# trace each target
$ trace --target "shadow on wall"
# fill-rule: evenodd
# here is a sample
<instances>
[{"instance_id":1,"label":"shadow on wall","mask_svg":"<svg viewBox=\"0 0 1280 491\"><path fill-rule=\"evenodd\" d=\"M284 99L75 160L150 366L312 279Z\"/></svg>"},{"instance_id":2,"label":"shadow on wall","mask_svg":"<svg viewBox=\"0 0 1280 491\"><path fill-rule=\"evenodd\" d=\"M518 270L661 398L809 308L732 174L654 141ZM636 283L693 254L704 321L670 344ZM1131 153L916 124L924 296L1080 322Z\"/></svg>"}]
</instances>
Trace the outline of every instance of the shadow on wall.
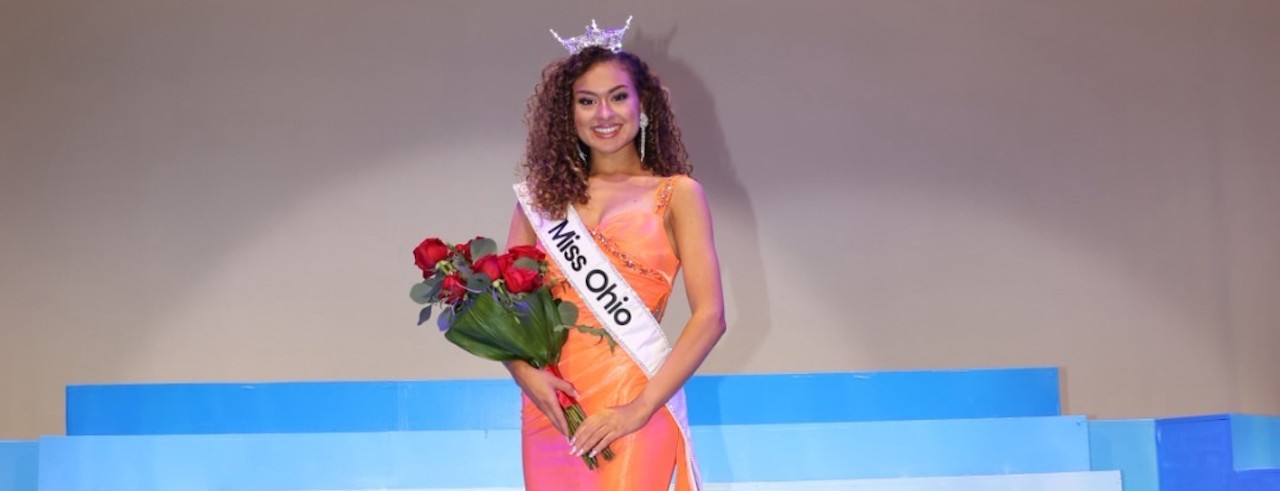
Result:
<instances>
[{"instance_id":1,"label":"shadow on wall","mask_svg":"<svg viewBox=\"0 0 1280 491\"><path fill-rule=\"evenodd\" d=\"M636 29L633 38L628 41L628 49L646 61L669 89L684 142L689 151L695 177L705 188L715 219L721 222L732 219L735 223L729 226L722 224L715 228L731 234L717 235L717 245L726 295L726 309L733 310L728 331L716 351L738 354L733 359L719 358L716 371L741 372L760 349L771 327L771 312L757 230L756 216L751 200L732 163L711 92L688 64L682 60L671 57L668 49L678 29L678 24L674 24L668 33L652 34Z\"/></svg>"}]
</instances>

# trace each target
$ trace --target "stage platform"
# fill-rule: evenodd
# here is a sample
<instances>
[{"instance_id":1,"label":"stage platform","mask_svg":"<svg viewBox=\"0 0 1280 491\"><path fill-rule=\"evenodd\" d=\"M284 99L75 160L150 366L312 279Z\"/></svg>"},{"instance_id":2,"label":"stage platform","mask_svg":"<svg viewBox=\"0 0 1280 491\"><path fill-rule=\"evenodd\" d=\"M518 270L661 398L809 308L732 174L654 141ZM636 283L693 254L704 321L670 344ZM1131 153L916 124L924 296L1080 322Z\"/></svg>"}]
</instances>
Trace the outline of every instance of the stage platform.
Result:
<instances>
[{"instance_id":1,"label":"stage platform","mask_svg":"<svg viewBox=\"0 0 1280 491\"><path fill-rule=\"evenodd\" d=\"M687 386L694 443L708 490L1013 491L1277 491L1280 480L1280 418L1248 415L1218 415L1159 420L1090 421L1082 416L1061 414L1057 369L1037 368L696 376ZM67 388L67 435L42 437L38 442L0 442L0 489L59 491L167 491L508 490L521 489L518 418L519 391L509 379L479 380L78 385Z\"/></svg>"}]
</instances>

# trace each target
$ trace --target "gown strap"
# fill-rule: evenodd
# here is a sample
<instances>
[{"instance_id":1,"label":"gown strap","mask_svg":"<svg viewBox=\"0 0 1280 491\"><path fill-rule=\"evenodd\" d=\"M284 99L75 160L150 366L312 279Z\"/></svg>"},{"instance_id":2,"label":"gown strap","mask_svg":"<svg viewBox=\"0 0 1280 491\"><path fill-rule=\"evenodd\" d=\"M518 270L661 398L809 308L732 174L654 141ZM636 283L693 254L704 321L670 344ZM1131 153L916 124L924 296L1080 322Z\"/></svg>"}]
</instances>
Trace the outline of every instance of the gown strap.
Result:
<instances>
[{"instance_id":1,"label":"gown strap","mask_svg":"<svg viewBox=\"0 0 1280 491\"><path fill-rule=\"evenodd\" d=\"M683 176L678 174L665 178L658 188L658 193L656 201L655 213L660 215L665 213L670 203L675 182Z\"/></svg>"}]
</instances>

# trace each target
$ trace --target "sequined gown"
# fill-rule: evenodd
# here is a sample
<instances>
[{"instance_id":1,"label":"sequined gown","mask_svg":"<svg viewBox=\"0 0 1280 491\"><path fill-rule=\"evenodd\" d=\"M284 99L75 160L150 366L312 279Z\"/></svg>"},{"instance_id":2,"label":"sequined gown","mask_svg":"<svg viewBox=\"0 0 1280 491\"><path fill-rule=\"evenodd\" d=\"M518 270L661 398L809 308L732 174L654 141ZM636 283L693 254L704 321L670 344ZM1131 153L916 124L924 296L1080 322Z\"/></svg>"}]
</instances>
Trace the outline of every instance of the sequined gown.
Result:
<instances>
[{"instance_id":1,"label":"sequined gown","mask_svg":"<svg viewBox=\"0 0 1280 491\"><path fill-rule=\"evenodd\" d=\"M683 440L672 414L665 407L656 412L647 424L638 431L614 441L610 446L616 457L611 462L600 459L601 465L596 471L588 470L581 458L569 454L570 448L566 440L528 398L524 396L522 408L522 454L526 489L534 491L621 491L667 490L676 470L676 490L693 490L689 482ZM674 183L685 176L673 176L662 181L654 197L654 206L648 210L635 210L609 217L591 230L593 238L657 318L661 318L680 264L667 238L664 219ZM561 355L560 371L582 396L579 400L588 416L608 407L626 404L638 396L648 381L641 368L621 348L611 351L607 343L592 335L571 330ZM580 314L579 323L599 327L598 323L570 285L562 283L552 291L557 297L577 304ZM551 279L564 277L552 261Z\"/></svg>"}]
</instances>

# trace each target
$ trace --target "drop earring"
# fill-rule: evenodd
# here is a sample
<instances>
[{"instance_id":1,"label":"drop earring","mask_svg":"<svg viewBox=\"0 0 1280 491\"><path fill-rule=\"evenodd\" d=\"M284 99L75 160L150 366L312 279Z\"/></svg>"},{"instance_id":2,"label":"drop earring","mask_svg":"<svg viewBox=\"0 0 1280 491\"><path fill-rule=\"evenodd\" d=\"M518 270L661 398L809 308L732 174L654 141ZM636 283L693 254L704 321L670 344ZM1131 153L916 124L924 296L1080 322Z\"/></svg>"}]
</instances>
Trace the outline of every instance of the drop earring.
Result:
<instances>
[{"instance_id":1,"label":"drop earring","mask_svg":"<svg viewBox=\"0 0 1280 491\"><path fill-rule=\"evenodd\" d=\"M577 149L579 157L584 168L588 165L586 153L583 151L581 145L575 145Z\"/></svg>"},{"instance_id":2,"label":"drop earring","mask_svg":"<svg viewBox=\"0 0 1280 491\"><path fill-rule=\"evenodd\" d=\"M646 135L646 131L649 121L648 114L642 113L639 119L639 124L641 129L640 134L640 159L643 163L645 159Z\"/></svg>"}]
</instances>

